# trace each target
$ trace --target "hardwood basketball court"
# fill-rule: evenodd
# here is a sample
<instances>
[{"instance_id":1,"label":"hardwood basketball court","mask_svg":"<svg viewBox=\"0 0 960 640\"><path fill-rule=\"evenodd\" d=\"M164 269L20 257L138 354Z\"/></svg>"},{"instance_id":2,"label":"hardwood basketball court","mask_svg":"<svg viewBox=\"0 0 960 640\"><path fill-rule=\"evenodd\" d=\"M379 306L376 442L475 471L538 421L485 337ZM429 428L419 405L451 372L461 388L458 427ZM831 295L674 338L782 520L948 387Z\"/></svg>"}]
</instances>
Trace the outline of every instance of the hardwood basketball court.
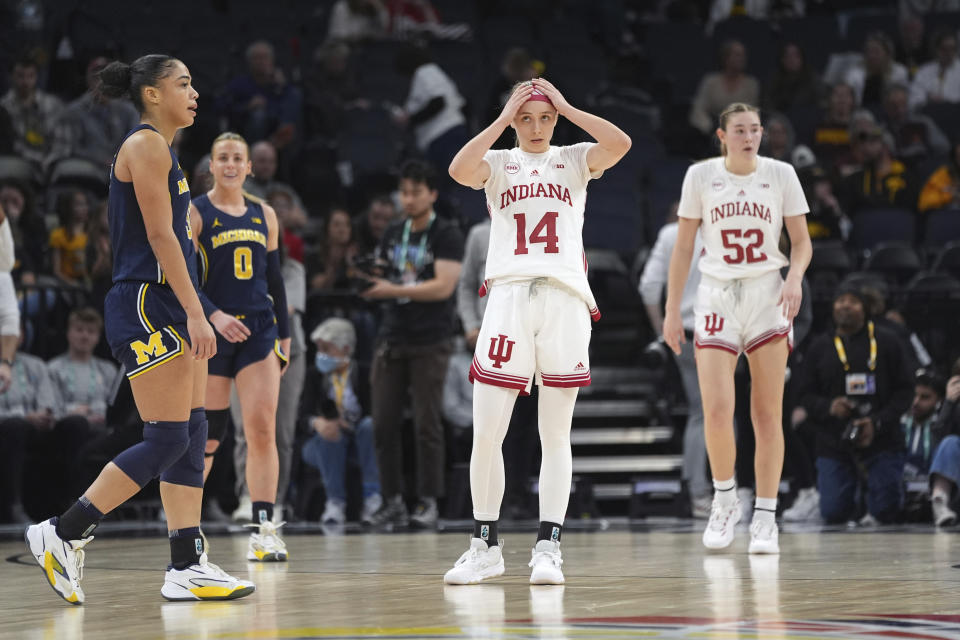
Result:
<instances>
[{"instance_id":1,"label":"hardwood basketball court","mask_svg":"<svg viewBox=\"0 0 960 640\"><path fill-rule=\"evenodd\" d=\"M742 525L730 551L707 553L700 541L702 523L681 521L631 529L623 523L598 532L564 532L565 587L530 587L528 563L535 530L505 533L506 576L477 586L445 587L441 577L468 544L468 533L325 535L310 527L290 528L285 537L291 553L290 563L263 565L243 561L247 537L240 532L210 536L212 560L234 575L252 578L259 590L252 596L235 602L167 603L159 594L169 549L163 537L128 537L108 528L88 547L82 585L88 599L83 607L68 606L54 594L20 542L8 539L0 544L5 560L0 588L0 637L28 640L64 639L401 638L747 638L768 639L847 638L960 638L960 568L957 532L934 532L928 527L881 528L851 532L841 528L786 528L781 537L782 556L752 557L745 553L749 534Z\"/></svg>"}]
</instances>

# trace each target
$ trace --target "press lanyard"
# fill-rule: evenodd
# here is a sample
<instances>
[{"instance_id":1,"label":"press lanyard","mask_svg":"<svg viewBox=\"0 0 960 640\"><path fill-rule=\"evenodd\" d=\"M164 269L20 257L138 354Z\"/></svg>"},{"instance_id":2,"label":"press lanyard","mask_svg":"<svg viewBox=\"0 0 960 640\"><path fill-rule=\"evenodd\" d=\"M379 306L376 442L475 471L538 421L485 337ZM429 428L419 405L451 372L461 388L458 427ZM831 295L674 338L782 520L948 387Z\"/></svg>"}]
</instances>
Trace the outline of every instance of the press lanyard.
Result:
<instances>
[{"instance_id":1,"label":"press lanyard","mask_svg":"<svg viewBox=\"0 0 960 640\"><path fill-rule=\"evenodd\" d=\"M876 366L877 350L877 343L874 330L874 323L870 320L867 324L869 337L870 349L869 359L867 363L870 371L874 371ZM843 365L845 371L849 371L850 368L843 343L839 336L834 335L834 345L840 360Z\"/></svg>"},{"instance_id":2,"label":"press lanyard","mask_svg":"<svg viewBox=\"0 0 960 640\"><path fill-rule=\"evenodd\" d=\"M395 263L398 270L403 271L405 270L408 247L412 224L412 220L408 218L404 225L399 253L395 255ZM414 269L415 273L421 269L425 260L425 254L429 231L436 217L435 213L431 212L426 228L422 232L417 255L414 261Z\"/></svg>"},{"instance_id":3,"label":"press lanyard","mask_svg":"<svg viewBox=\"0 0 960 640\"><path fill-rule=\"evenodd\" d=\"M334 373L331 377L331 382L333 386L338 411L342 414L343 412L343 402L345 391L348 371L341 374Z\"/></svg>"},{"instance_id":4,"label":"press lanyard","mask_svg":"<svg viewBox=\"0 0 960 640\"><path fill-rule=\"evenodd\" d=\"M906 444L910 452L913 453L917 451L920 439L923 438L923 459L927 460L929 455L931 440L930 428L926 428L926 424L916 422L911 418L909 422L906 426Z\"/></svg>"}]
</instances>

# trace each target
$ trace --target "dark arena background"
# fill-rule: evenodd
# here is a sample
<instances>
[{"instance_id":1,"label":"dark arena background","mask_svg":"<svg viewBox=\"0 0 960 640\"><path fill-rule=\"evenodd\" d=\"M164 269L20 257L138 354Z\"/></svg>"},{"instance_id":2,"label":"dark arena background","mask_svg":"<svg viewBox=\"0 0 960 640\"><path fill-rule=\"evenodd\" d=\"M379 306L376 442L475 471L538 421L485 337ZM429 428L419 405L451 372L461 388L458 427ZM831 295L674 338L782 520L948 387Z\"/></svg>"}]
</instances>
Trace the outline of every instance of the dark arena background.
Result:
<instances>
[{"instance_id":1,"label":"dark arena background","mask_svg":"<svg viewBox=\"0 0 960 640\"><path fill-rule=\"evenodd\" d=\"M0 0L0 207L12 233L14 256L0 255L0 270L10 271L19 313L19 347L2 353L10 384L0 397L0 637L13 639L454 638L864 638L960 639L960 548L957 531L960 420L960 0ZM217 135L232 130L247 139L252 169L244 190L272 204L280 224L294 343L276 417L281 478L275 516L290 554L287 563L245 562L251 504L244 480L245 450L238 397L204 491L202 525L211 558L230 574L256 583L256 593L235 602L168 602L159 595L169 545L157 481L105 517L84 552L84 606L70 606L50 591L23 541L24 527L64 512L117 454L142 438L143 423L101 330L113 255L106 217L111 164L123 135L140 121L130 103L97 94L98 72L114 59L129 62L148 53L168 53L186 64L199 95L196 121L172 141L194 199L212 188L209 151ZM446 586L443 579L474 531L469 477L473 413L469 372L479 319L473 309L487 245L469 260L471 229L489 218L483 191L457 185L446 172L460 146L497 118L515 83L542 76L552 82L571 105L609 120L632 138L628 155L589 186L583 234L589 280L603 318L592 326L590 384L580 390L572 425L573 480L563 539L565 585L530 586L527 566L537 530L540 452L536 400L519 400L503 447L507 489L499 521L507 573L478 585ZM717 115L732 101L759 106L764 129L760 154L792 164L805 192L813 251L787 369L783 414L786 453L778 506L780 555L747 554L754 481L749 371L742 357L736 372L737 489L744 512L731 547L711 552L700 541L712 505L700 400L685 393L682 370L659 336L669 254L656 246L662 227L673 224L687 167L718 154ZM347 319L356 333L351 358L358 395L368 394L385 304L363 296L386 228L406 215L397 176L410 159L426 160L438 174L435 213L469 239L458 286L447 304L453 326L445 383L434 388L444 438L429 473L443 478L435 504L418 494L419 414L403 397L395 410L401 431L404 518L379 518L375 461L358 437L343 449L336 490L324 483L315 408L321 397L314 330L331 317ZM866 447L814 397L824 358L833 362L838 301L852 291L875 331L895 337L897 390L851 406L863 416L894 407L899 418L883 422L884 444ZM588 142L592 138L561 116L551 144ZM412 388L432 371L423 365L404 374ZM515 146L508 130L493 148ZM875 509L883 491L893 508ZM838 459L851 471L838 481Z\"/></svg>"}]
</instances>

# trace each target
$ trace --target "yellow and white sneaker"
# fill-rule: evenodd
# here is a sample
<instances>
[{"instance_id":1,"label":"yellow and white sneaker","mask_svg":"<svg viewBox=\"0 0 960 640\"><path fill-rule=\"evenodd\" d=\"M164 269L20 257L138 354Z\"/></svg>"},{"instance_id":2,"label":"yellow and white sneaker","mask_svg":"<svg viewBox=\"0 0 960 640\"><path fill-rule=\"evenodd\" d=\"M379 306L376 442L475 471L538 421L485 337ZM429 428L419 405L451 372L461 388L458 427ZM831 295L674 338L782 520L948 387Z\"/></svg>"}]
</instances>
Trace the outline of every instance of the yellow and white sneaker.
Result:
<instances>
[{"instance_id":1,"label":"yellow and white sneaker","mask_svg":"<svg viewBox=\"0 0 960 640\"><path fill-rule=\"evenodd\" d=\"M93 536L71 541L61 539L56 532L56 528L51 519L28 527L25 532L25 539L32 555L40 566L49 584L58 595L71 604L78 605L83 604L85 596L79 584L82 577L83 565L85 556L84 547L93 540Z\"/></svg>"},{"instance_id":2,"label":"yellow and white sneaker","mask_svg":"<svg viewBox=\"0 0 960 640\"><path fill-rule=\"evenodd\" d=\"M269 521L265 521L257 525L251 524L245 526L256 527L258 531L250 535L247 554L247 561L270 562L283 562L287 560L288 555L285 544L277 534L277 530L285 523L281 522L275 524Z\"/></svg>"},{"instance_id":3,"label":"yellow and white sneaker","mask_svg":"<svg viewBox=\"0 0 960 640\"><path fill-rule=\"evenodd\" d=\"M198 562L180 571L171 567L167 569L161 593L164 598L172 601L229 600L241 598L253 593L256 588L252 582L241 580L231 576L214 564L208 562L206 553L202 553Z\"/></svg>"}]
</instances>

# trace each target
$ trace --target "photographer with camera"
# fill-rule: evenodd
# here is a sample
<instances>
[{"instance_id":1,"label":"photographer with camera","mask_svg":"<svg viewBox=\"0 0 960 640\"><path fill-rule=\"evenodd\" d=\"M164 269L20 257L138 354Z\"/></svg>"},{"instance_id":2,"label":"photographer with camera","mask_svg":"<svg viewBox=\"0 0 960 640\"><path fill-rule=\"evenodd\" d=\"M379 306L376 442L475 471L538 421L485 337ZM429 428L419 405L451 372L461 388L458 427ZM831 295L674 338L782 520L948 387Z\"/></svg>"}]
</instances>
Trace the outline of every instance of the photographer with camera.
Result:
<instances>
[{"instance_id":1,"label":"photographer with camera","mask_svg":"<svg viewBox=\"0 0 960 640\"><path fill-rule=\"evenodd\" d=\"M858 483L864 482L868 514L881 523L893 522L898 516L903 503L904 444L899 418L910 405L913 394L913 383L901 342L894 334L870 321L866 300L858 288L842 283L834 296L833 313L835 333L818 336L809 347L800 376L799 392L801 405L806 409L810 423L817 429L817 465L821 515L827 523L842 523L860 517L856 499Z\"/></svg>"},{"instance_id":2,"label":"photographer with camera","mask_svg":"<svg viewBox=\"0 0 960 640\"><path fill-rule=\"evenodd\" d=\"M372 285L362 291L363 298L384 301L383 314L372 366L372 413L384 504L371 521L376 526L405 527L412 521L418 527L433 528L438 519L437 498L444 494L444 433L441 418L442 392L456 326L453 295L460 275L464 248L463 236L455 222L437 217L433 208L438 196L436 174L428 164L413 159L401 167L399 184L400 196L406 219L393 224L386 230L378 250L378 259L390 263L389 278L371 277ZM408 392L412 399L417 467L417 506L411 518L403 501L403 450L400 431Z\"/></svg>"}]
</instances>

